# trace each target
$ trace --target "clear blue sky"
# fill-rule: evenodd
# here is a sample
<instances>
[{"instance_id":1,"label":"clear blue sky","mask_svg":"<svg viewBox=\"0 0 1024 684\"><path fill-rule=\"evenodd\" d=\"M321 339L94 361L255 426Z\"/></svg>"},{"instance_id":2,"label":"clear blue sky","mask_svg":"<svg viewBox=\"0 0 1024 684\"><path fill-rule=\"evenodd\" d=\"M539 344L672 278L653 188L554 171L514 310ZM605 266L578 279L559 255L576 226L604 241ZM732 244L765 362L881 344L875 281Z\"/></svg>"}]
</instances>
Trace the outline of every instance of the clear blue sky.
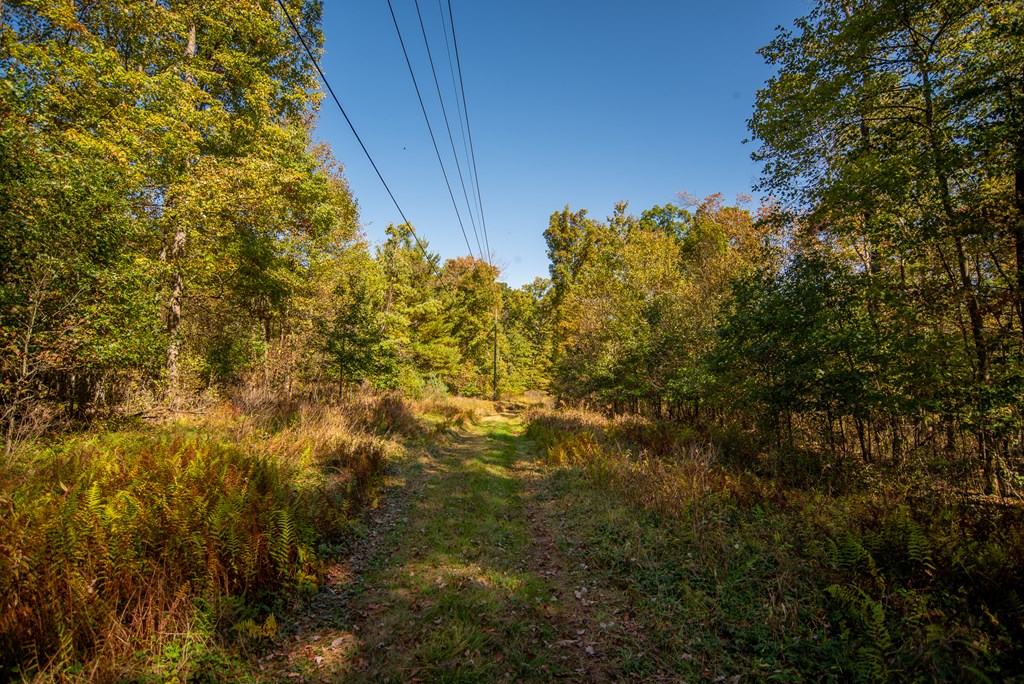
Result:
<instances>
[{"instance_id":1,"label":"clear blue sky","mask_svg":"<svg viewBox=\"0 0 1024 684\"><path fill-rule=\"evenodd\" d=\"M811 0L783 0L722 2L567 0L452 0L488 233L504 281L515 287L548 273L543 233L551 213L568 204L604 219L618 200L628 200L633 211L674 201L678 190L703 195L721 191L729 199L750 190L758 171L749 158L751 145L742 145L756 90L771 74L755 51L773 38L775 28L811 11ZM323 68L404 211L434 251L446 258L465 254L467 250L438 165L385 0L326 0L323 24L326 41ZM379 242L388 223L402 221L333 103L324 99L317 133L345 166L369 240ZM463 200L426 55L413 0L392 0L410 53L457 198ZM437 0L419 0L457 142L461 146ZM476 251L466 210L460 207Z\"/></svg>"}]
</instances>

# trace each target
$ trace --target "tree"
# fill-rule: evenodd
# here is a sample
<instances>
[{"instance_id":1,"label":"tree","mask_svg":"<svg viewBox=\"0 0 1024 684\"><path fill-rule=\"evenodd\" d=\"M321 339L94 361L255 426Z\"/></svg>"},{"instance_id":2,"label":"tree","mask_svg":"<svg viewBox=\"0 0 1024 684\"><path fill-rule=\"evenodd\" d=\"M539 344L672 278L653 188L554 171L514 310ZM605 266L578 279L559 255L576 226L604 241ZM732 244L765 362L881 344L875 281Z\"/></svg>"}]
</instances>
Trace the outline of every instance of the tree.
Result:
<instances>
[{"instance_id":1,"label":"tree","mask_svg":"<svg viewBox=\"0 0 1024 684\"><path fill-rule=\"evenodd\" d=\"M553 365L555 391L565 398L596 401L616 409L643 410L660 414L665 409L676 410L683 402L697 407L708 393L706 358L714 346L717 313L730 295L730 282L762 259L765 237L746 209L723 206L718 195L696 202L695 211L657 207L642 213L639 219L627 214L625 203L618 204L607 226L592 224L587 228L596 238L582 242L587 247L596 243L593 253L561 273L572 275L561 301L552 296L561 347ZM564 251L565 236L551 230L552 252ZM565 228L557 213L552 223ZM572 264L574 260L563 256L564 263Z\"/></svg>"},{"instance_id":2,"label":"tree","mask_svg":"<svg viewBox=\"0 0 1024 684\"><path fill-rule=\"evenodd\" d=\"M946 419L973 432L987 491L998 475L996 454L1012 448L1004 415L1020 400L1021 310L1019 211L1014 205L1016 173L1019 168L1020 40L1020 14L1014 3L952 0L910 3L874 0L849 3L823 0L791 31L783 31L761 54L779 71L759 93L750 128L760 145L754 156L765 164L760 188L774 194L799 222L868 275L868 312L874 328L881 329L898 313L913 336L928 328L937 339L962 340L962 352L935 363L953 362L944 391L952 399ZM925 408L932 388L918 386L918 407Z\"/></svg>"},{"instance_id":3,"label":"tree","mask_svg":"<svg viewBox=\"0 0 1024 684\"><path fill-rule=\"evenodd\" d=\"M352 271L343 284L339 285L334 292L335 309L333 319L318 321L325 350L337 372L339 396L344 401L346 385L363 378L375 378L388 372L393 361L387 342L385 324L381 314L382 292L373 291L367 282Z\"/></svg>"},{"instance_id":4,"label":"tree","mask_svg":"<svg viewBox=\"0 0 1024 684\"><path fill-rule=\"evenodd\" d=\"M499 388L502 393L518 394L528 390L545 390L550 382L551 360L551 318L553 313L551 305L551 284L549 280L539 277L515 290L501 283L501 323L499 327Z\"/></svg>"},{"instance_id":5,"label":"tree","mask_svg":"<svg viewBox=\"0 0 1024 684\"><path fill-rule=\"evenodd\" d=\"M388 336L394 341L398 360L397 382L400 388L415 395L430 386L448 388L447 383L456 376L461 358L458 343L453 334L453 322L447 307L440 297L438 273L439 256L428 251L427 243L416 237L413 227L404 225L390 226L386 229L387 240L376 250L376 260L383 275L384 307L388 321Z\"/></svg>"},{"instance_id":6,"label":"tree","mask_svg":"<svg viewBox=\"0 0 1024 684\"><path fill-rule=\"evenodd\" d=\"M3 116L0 171L0 248L5 256L0 267L3 413L9 429L30 400L83 417L99 403L117 404L117 390L131 382L151 383L163 371L169 387L185 391L240 382L253 366L267 363L271 348L286 348L295 329L310 327L300 320L316 266L325 255L341 254L356 235L357 209L344 180L328 156L310 146L310 129L318 100L316 75L301 45L275 7L222 2L199 6L183 2L156 4L126 0L103 3L6 2L0 14L0 112ZM311 46L319 46L320 3L293 0L289 8Z\"/></svg>"},{"instance_id":7,"label":"tree","mask_svg":"<svg viewBox=\"0 0 1024 684\"><path fill-rule=\"evenodd\" d=\"M460 361L457 374L447 379L452 388L458 393L473 396L493 395L494 391L492 376L493 353L495 341L497 318L500 312L501 298L496 281L499 271L495 266L471 256L447 260L441 273L443 288L441 294L452 325L452 334L458 346Z\"/></svg>"}]
</instances>

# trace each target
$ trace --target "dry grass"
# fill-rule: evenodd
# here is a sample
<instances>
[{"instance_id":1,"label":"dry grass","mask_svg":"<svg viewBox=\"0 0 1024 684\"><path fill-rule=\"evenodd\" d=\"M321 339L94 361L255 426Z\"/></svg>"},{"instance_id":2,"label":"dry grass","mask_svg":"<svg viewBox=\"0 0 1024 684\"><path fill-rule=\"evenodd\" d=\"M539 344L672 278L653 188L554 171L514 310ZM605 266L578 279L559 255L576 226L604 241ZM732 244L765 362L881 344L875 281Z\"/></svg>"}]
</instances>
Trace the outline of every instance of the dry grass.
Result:
<instances>
[{"instance_id":1,"label":"dry grass","mask_svg":"<svg viewBox=\"0 0 1024 684\"><path fill-rule=\"evenodd\" d=\"M419 431L419 423L408 405L395 396L362 396L345 406L328 408L294 403L257 403L249 414L225 402L195 418L152 427L71 438L28 454L0 474L0 591L0 679L120 681L145 674L159 678L196 676L200 670L217 672L213 679L234 679L238 669L221 645L236 638L230 626L255 619L260 625L275 602L313 591L320 580L320 556L345 538L356 515L373 501L385 462L403 449L391 436Z\"/></svg>"},{"instance_id":2,"label":"dry grass","mask_svg":"<svg viewBox=\"0 0 1024 684\"><path fill-rule=\"evenodd\" d=\"M439 429L463 428L477 422L485 416L495 412L494 402L477 398L459 397L425 399L415 402L415 406L418 412L435 422Z\"/></svg>"}]
</instances>

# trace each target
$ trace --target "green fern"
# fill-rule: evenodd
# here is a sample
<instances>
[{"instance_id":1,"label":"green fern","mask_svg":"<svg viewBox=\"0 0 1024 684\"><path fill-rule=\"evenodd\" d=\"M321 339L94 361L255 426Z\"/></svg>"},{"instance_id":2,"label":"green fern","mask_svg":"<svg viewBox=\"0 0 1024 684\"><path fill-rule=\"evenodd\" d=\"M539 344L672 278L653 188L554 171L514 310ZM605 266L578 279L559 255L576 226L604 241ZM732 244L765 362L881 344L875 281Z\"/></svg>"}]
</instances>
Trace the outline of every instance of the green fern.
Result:
<instances>
[{"instance_id":1,"label":"green fern","mask_svg":"<svg viewBox=\"0 0 1024 684\"><path fill-rule=\"evenodd\" d=\"M829 554L830 560L835 567L847 572L864 576L880 583L878 569L873 556L863 544L851 533L847 530L838 541L834 539L829 539Z\"/></svg>"},{"instance_id":2,"label":"green fern","mask_svg":"<svg viewBox=\"0 0 1024 684\"><path fill-rule=\"evenodd\" d=\"M274 539L271 548L271 555L281 569L289 565L291 556L291 552L295 545L296 541L295 525L291 513L286 509L276 509L274 513L277 534Z\"/></svg>"},{"instance_id":3,"label":"green fern","mask_svg":"<svg viewBox=\"0 0 1024 684\"><path fill-rule=\"evenodd\" d=\"M852 584L842 585L832 584L825 590L839 606L840 619L856 642L855 652L856 674L864 680L874 682L886 681L889 677L888 665L892 648L892 640L886 622L885 610L882 604L868 596L863 590Z\"/></svg>"}]
</instances>

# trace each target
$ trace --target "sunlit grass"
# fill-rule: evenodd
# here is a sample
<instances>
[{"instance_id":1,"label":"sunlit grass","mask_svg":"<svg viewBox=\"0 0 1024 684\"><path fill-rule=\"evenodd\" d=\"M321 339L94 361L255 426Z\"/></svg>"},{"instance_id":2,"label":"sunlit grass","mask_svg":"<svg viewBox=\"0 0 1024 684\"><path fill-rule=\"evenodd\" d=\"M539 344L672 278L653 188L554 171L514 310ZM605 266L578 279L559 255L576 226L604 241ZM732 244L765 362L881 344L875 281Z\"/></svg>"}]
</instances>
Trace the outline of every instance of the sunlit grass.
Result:
<instances>
[{"instance_id":1,"label":"sunlit grass","mask_svg":"<svg viewBox=\"0 0 1024 684\"><path fill-rule=\"evenodd\" d=\"M277 629L265 621L295 598L315 592L320 580L320 560L351 535L351 524L362 509L373 503L386 461L401 456L402 446L366 430L387 434L410 427L407 412L390 397L362 397L346 408L298 407L288 416L249 417L227 407L200 420L73 437L28 454L0 476L0 506L5 506L0 546L0 678L41 678L132 679L147 674L184 678L213 668L219 678L235 679L248 669L227 655L224 648L249 633L275 638Z\"/></svg>"},{"instance_id":2,"label":"sunlit grass","mask_svg":"<svg viewBox=\"0 0 1024 684\"><path fill-rule=\"evenodd\" d=\"M524 559L531 532L523 516L522 481L510 470L519 456L516 445L520 428L507 422L485 422L467 426L467 443L446 448L439 458L438 476L429 483L420 507L396 545L390 564L369 580L375 591L362 600L379 607L380 622L365 646L368 654L384 651L383 657L365 672L352 676L367 681L400 681L416 675L430 681L500 681L545 680L554 666L547 651L537 649L535 644L554 637L544 609L553 591L546 581L533 573Z\"/></svg>"}]
</instances>

